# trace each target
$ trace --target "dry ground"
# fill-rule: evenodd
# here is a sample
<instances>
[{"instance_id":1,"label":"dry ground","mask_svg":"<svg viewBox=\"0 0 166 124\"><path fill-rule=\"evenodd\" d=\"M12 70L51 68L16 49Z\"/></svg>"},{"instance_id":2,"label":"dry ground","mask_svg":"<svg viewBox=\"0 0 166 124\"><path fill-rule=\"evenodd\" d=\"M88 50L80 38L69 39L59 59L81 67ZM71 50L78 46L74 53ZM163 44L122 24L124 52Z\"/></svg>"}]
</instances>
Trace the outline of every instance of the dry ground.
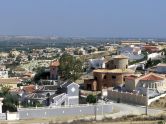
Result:
<instances>
[{"instance_id":1,"label":"dry ground","mask_svg":"<svg viewBox=\"0 0 166 124\"><path fill-rule=\"evenodd\" d=\"M164 114L156 116L157 117L141 115L139 116L130 115L115 119L114 120L110 118L105 118L104 120L100 121L94 121L94 116L89 116L89 119L83 120L84 117L85 119L85 116L81 116L70 117L72 116L55 118L39 119L26 120L12 121L1 121L0 124L111 124L109 123L114 124L165 124L163 123L158 123L161 122L166 122L166 113L164 113ZM74 119L76 121L71 121ZM81 117L82 119L80 119Z\"/></svg>"},{"instance_id":2,"label":"dry ground","mask_svg":"<svg viewBox=\"0 0 166 124\"><path fill-rule=\"evenodd\" d=\"M151 103L150 106L151 107L155 108L166 109L166 95L165 97L161 97L158 101L157 99L156 101Z\"/></svg>"}]
</instances>

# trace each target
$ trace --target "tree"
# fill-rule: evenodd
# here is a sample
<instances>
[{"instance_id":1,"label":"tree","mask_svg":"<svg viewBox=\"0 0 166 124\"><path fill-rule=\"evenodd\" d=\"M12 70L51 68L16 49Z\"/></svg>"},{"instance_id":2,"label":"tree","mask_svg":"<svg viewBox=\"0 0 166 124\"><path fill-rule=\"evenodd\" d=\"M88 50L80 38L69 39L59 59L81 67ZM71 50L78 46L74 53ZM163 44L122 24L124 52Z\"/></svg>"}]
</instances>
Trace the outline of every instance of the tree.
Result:
<instances>
[{"instance_id":1,"label":"tree","mask_svg":"<svg viewBox=\"0 0 166 124\"><path fill-rule=\"evenodd\" d=\"M145 67L148 68L152 66L152 62L151 58L149 59L148 59L146 64Z\"/></svg>"},{"instance_id":2,"label":"tree","mask_svg":"<svg viewBox=\"0 0 166 124\"><path fill-rule=\"evenodd\" d=\"M154 66L162 62L160 61L162 60L151 60L151 57L147 62L145 66L147 68Z\"/></svg>"},{"instance_id":3,"label":"tree","mask_svg":"<svg viewBox=\"0 0 166 124\"><path fill-rule=\"evenodd\" d=\"M17 111L17 107L19 103L18 101L18 97L19 96L10 94L9 89L10 91L10 87L9 86L5 86L1 85L1 91L0 96L4 98L3 102L2 111L4 112L8 111L13 112Z\"/></svg>"},{"instance_id":4,"label":"tree","mask_svg":"<svg viewBox=\"0 0 166 124\"><path fill-rule=\"evenodd\" d=\"M1 88L1 92L3 96L4 96L9 93L9 91L11 87L7 85L2 85L0 86Z\"/></svg>"},{"instance_id":5,"label":"tree","mask_svg":"<svg viewBox=\"0 0 166 124\"><path fill-rule=\"evenodd\" d=\"M81 60L74 57L68 54L64 54L60 57L60 61L59 59L60 63L59 72L61 77L65 80L69 80L74 81L78 79L81 75L83 71L82 66L83 68L83 64Z\"/></svg>"},{"instance_id":6,"label":"tree","mask_svg":"<svg viewBox=\"0 0 166 124\"><path fill-rule=\"evenodd\" d=\"M46 96L46 106L49 106L50 104L50 93L47 93Z\"/></svg>"},{"instance_id":7,"label":"tree","mask_svg":"<svg viewBox=\"0 0 166 124\"><path fill-rule=\"evenodd\" d=\"M50 72L46 72L45 69L47 68L43 67L39 67L34 70L35 72L36 70L36 73L34 77L34 80L37 84L39 80L42 79L47 79L47 78L50 74Z\"/></svg>"},{"instance_id":8,"label":"tree","mask_svg":"<svg viewBox=\"0 0 166 124\"><path fill-rule=\"evenodd\" d=\"M163 55L166 56L166 48L164 48L163 51Z\"/></svg>"},{"instance_id":9,"label":"tree","mask_svg":"<svg viewBox=\"0 0 166 124\"><path fill-rule=\"evenodd\" d=\"M96 95L95 97L94 95L90 94L89 96L88 94L86 101L89 103L96 103L97 101Z\"/></svg>"},{"instance_id":10,"label":"tree","mask_svg":"<svg viewBox=\"0 0 166 124\"><path fill-rule=\"evenodd\" d=\"M28 61L31 61L33 59L31 55L28 55Z\"/></svg>"},{"instance_id":11,"label":"tree","mask_svg":"<svg viewBox=\"0 0 166 124\"><path fill-rule=\"evenodd\" d=\"M13 64L15 65L19 65L21 62L21 56L20 55L16 57L16 59Z\"/></svg>"},{"instance_id":12,"label":"tree","mask_svg":"<svg viewBox=\"0 0 166 124\"><path fill-rule=\"evenodd\" d=\"M13 112L17 111L17 107L19 104L18 100L18 96L17 95L13 95L9 93L5 95L3 102L3 107L2 105L3 112L4 112L8 111Z\"/></svg>"},{"instance_id":13,"label":"tree","mask_svg":"<svg viewBox=\"0 0 166 124\"><path fill-rule=\"evenodd\" d=\"M11 53L10 52L8 57L11 58L16 58L14 57L16 56Z\"/></svg>"}]
</instances>

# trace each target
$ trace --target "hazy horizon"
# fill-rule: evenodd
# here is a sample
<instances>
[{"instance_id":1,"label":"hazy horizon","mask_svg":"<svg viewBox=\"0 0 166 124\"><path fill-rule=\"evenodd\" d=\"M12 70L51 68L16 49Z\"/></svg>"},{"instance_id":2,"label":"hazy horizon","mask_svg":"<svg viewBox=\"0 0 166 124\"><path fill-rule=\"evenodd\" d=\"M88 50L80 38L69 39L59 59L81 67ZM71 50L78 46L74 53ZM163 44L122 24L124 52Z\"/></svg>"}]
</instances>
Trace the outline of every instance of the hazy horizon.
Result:
<instances>
[{"instance_id":1,"label":"hazy horizon","mask_svg":"<svg viewBox=\"0 0 166 124\"><path fill-rule=\"evenodd\" d=\"M166 10L166 1L162 0L141 0L137 1L129 0L121 1L123 0L106 0L102 1L96 0L68 0L70 1L62 0L51 0L47 1L35 0L22 1L20 0L16 1L4 0L6 1L1 1L0 8L1 21L0 22L0 35L11 35L34 36L47 36L70 37L87 37L120 38L166 38L166 24L165 26L166 18L165 14Z\"/></svg>"}]
</instances>

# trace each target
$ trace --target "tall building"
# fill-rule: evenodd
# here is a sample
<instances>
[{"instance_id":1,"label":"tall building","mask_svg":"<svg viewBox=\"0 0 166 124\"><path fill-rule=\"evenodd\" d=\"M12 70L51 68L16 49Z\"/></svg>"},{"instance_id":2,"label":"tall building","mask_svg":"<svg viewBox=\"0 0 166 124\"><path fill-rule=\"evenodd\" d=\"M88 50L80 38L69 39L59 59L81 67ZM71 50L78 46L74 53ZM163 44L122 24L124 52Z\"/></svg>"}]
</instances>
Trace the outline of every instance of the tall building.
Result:
<instances>
[{"instance_id":1,"label":"tall building","mask_svg":"<svg viewBox=\"0 0 166 124\"><path fill-rule=\"evenodd\" d=\"M58 67L60 64L58 60L55 60L51 62L50 65L50 79L53 80L57 80L58 76Z\"/></svg>"}]
</instances>

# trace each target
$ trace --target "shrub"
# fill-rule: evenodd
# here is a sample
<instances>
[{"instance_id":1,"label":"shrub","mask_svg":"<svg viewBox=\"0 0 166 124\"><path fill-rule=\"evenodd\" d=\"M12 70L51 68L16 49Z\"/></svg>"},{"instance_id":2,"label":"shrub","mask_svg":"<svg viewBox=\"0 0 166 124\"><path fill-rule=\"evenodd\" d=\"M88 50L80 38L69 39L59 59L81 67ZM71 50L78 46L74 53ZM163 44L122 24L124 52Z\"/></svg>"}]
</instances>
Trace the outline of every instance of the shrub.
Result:
<instances>
[{"instance_id":1,"label":"shrub","mask_svg":"<svg viewBox=\"0 0 166 124\"><path fill-rule=\"evenodd\" d=\"M95 96L91 94L92 95L88 95L86 101L89 103L96 103L97 101L96 96Z\"/></svg>"}]
</instances>

